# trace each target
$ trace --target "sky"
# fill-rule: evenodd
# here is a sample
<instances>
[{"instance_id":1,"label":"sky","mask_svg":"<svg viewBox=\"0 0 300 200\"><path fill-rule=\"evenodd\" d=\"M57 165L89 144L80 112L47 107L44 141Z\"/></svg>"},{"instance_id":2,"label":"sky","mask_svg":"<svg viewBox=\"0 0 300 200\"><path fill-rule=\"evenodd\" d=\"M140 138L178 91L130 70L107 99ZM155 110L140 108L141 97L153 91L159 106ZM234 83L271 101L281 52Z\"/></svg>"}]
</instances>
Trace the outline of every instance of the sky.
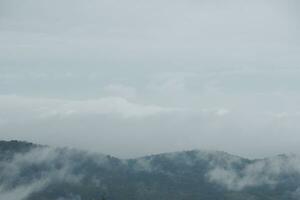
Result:
<instances>
[{"instance_id":1,"label":"sky","mask_svg":"<svg viewBox=\"0 0 300 200\"><path fill-rule=\"evenodd\" d=\"M226 1L214 0L155 0L151 1L133 0L0 0L0 139L7 140L16 139L54 146L66 146L128 158L164 152L198 149L220 150L251 158L270 156L282 153L299 153L300 131L300 78L300 20L299 15L300 3L296 0L230 0Z\"/></svg>"}]
</instances>

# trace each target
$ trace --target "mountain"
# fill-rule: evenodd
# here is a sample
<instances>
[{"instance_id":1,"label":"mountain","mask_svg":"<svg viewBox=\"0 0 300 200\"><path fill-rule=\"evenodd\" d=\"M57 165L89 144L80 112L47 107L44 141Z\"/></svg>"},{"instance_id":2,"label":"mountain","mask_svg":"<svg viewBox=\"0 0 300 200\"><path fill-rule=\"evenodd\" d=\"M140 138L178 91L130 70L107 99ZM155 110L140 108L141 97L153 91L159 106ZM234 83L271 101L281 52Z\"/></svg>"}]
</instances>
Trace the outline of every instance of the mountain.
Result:
<instances>
[{"instance_id":1,"label":"mountain","mask_svg":"<svg viewBox=\"0 0 300 200\"><path fill-rule=\"evenodd\" d=\"M90 153L74 149L62 148L56 148L17 141L0 141L0 199L7 200L128 200L231 200L300 200L300 158L295 155L281 155L270 158L251 160L217 151L189 151L169 153L154 155L133 159L121 159L107 155Z\"/></svg>"}]
</instances>

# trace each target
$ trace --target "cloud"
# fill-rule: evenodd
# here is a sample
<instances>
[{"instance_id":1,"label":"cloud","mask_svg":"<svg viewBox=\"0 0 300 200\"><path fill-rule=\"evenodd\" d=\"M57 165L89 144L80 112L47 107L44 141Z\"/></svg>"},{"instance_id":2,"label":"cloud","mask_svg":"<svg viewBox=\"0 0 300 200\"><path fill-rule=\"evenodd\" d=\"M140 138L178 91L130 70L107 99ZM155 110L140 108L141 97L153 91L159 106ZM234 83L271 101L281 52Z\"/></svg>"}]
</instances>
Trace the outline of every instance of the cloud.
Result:
<instances>
[{"instance_id":1,"label":"cloud","mask_svg":"<svg viewBox=\"0 0 300 200\"><path fill-rule=\"evenodd\" d=\"M254 160L249 163L249 161L235 160L224 166L212 165L212 169L207 173L207 177L209 181L221 185L230 190L238 191L246 188L253 187L266 186L273 187L279 184L284 184L285 179L291 177L300 176L300 157L295 155L283 156L278 156L268 159ZM240 165L243 168L236 167Z\"/></svg>"},{"instance_id":2,"label":"cloud","mask_svg":"<svg viewBox=\"0 0 300 200\"><path fill-rule=\"evenodd\" d=\"M78 164L76 159L83 153L81 152L75 151L55 149L46 147L39 147L33 149L28 152L17 153L13 155L13 157L7 160L2 160L0 163L1 173L0 196L5 199L10 200L21 200L25 199L34 193L41 191L51 184L61 182L76 184L81 182L82 175L74 172L74 170ZM34 166L35 170L34 174L28 173ZM99 164L101 159L98 160ZM101 156L96 157L101 158Z\"/></svg>"},{"instance_id":3,"label":"cloud","mask_svg":"<svg viewBox=\"0 0 300 200\"><path fill-rule=\"evenodd\" d=\"M202 146L220 149L251 157L271 155L281 152L298 151L300 138L297 134L300 129L297 116L292 113L300 112L299 77L299 12L299 4L295 1L238 1L230 0L225 2L204 0L196 1L164 0L145 1L129 0L90 0L88 4L82 0L0 0L0 118L1 138L10 139L22 139L55 145L69 145L95 149L110 144L105 151L112 153L119 152L133 155L159 151L197 148ZM56 134L63 135L66 140L55 139ZM269 143L271 137L275 143ZM268 115L261 113L278 113ZM115 142L121 137L122 141Z\"/></svg>"},{"instance_id":4,"label":"cloud","mask_svg":"<svg viewBox=\"0 0 300 200\"><path fill-rule=\"evenodd\" d=\"M216 114L219 116L223 116L229 113L230 111L226 109L221 109L217 110Z\"/></svg>"},{"instance_id":5,"label":"cloud","mask_svg":"<svg viewBox=\"0 0 300 200\"><path fill-rule=\"evenodd\" d=\"M111 84L104 87L104 91L105 91L111 96L121 97L128 98L135 98L137 96L137 92L135 88L119 84Z\"/></svg>"},{"instance_id":6,"label":"cloud","mask_svg":"<svg viewBox=\"0 0 300 200\"><path fill-rule=\"evenodd\" d=\"M70 195L67 197L61 197L55 200L81 200L81 197L78 195Z\"/></svg>"},{"instance_id":7,"label":"cloud","mask_svg":"<svg viewBox=\"0 0 300 200\"><path fill-rule=\"evenodd\" d=\"M18 139L56 146L66 146L106 153L125 158L161 152L193 149L201 148L221 150L248 157L259 157L263 155L271 155L284 152L295 152L298 148L298 142L296 134L299 129L297 121L299 117L290 117L284 120L279 120L271 115L259 112L250 106L243 108L236 105L216 104L207 104L201 99L196 99L195 104L191 105L183 101L181 105L176 107L176 104L170 102L177 99L171 95L166 103L160 104L149 99L145 100L139 96L130 100L122 97L113 96L85 99L32 97L17 95L0 95L0 119L3 119L0 125L2 139ZM272 136L273 143L267 143ZM261 142L257 143L258 137Z\"/></svg>"},{"instance_id":8,"label":"cloud","mask_svg":"<svg viewBox=\"0 0 300 200\"><path fill-rule=\"evenodd\" d=\"M178 110L177 108L173 108L163 107L155 105L145 105L128 101L128 100L122 97L105 97L96 99L78 100L55 99L51 98L37 98L17 96L7 95L2 95L0 98L0 106L2 109L2 115L10 115L13 113L17 113L26 114L31 113L32 116L36 118L46 119L50 117L66 117L76 115L87 115L91 114L110 115L114 115L123 118L127 118L136 117L136 118L149 116L172 112Z\"/></svg>"},{"instance_id":9,"label":"cloud","mask_svg":"<svg viewBox=\"0 0 300 200\"><path fill-rule=\"evenodd\" d=\"M231 111L229 109L223 108L213 108L207 109L209 108L205 108L201 110L204 114L212 115L221 117L224 116L228 115Z\"/></svg>"},{"instance_id":10,"label":"cloud","mask_svg":"<svg viewBox=\"0 0 300 200\"><path fill-rule=\"evenodd\" d=\"M40 180L42 181L36 181L30 184L19 186L13 189L4 189L1 185L0 188L0 192L1 198L5 199L6 200L23 200L30 196L33 192L37 192L43 189L47 183L45 180Z\"/></svg>"},{"instance_id":11,"label":"cloud","mask_svg":"<svg viewBox=\"0 0 300 200\"><path fill-rule=\"evenodd\" d=\"M151 90L163 93L170 93L183 92L188 89L187 88L187 82L196 78L200 76L196 73L180 72L172 72L167 73L162 73L155 76L153 78L148 84L147 87L150 91Z\"/></svg>"}]
</instances>

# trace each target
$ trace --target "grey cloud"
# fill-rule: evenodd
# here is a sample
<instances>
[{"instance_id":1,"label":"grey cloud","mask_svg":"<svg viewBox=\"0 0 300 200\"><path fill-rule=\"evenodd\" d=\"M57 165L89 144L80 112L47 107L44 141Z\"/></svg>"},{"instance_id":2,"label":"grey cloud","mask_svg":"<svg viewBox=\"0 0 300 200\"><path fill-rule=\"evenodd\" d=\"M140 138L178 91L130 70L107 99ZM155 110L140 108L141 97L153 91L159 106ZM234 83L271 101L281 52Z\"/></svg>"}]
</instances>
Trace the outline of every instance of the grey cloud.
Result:
<instances>
[{"instance_id":1,"label":"grey cloud","mask_svg":"<svg viewBox=\"0 0 300 200\"><path fill-rule=\"evenodd\" d=\"M22 61L29 60L20 57L35 59L36 55L40 55L38 59L44 58L50 62L51 58L56 58L59 64L68 58L84 60L93 68L93 64L99 63L105 64L104 60L120 65L130 65L137 69L141 68L135 64L147 65L148 62L161 65L169 64L162 69L173 69L179 67L200 66L205 68L213 66L219 66L224 62L228 65L234 65L236 61L249 63L258 60L265 62L266 57L272 57L283 64L287 59L275 56L282 53L291 59L298 60L295 56L287 54L283 51L287 48L295 52L297 48L288 38L292 38L297 41L292 18L283 3L267 1L254 1L240 3L236 1L230 1L226 3L203 1L190 1L186 2L176 1L157 1L147 2L131 1L127 2L117 1L93 1L87 3L64 0L65 1L30 1L26 3L22 3L15 1L1 1L5 11L2 18L5 32L13 29L15 36L10 36L3 33L4 37L9 39L2 42L9 41L8 45L22 46L15 52ZM25 32L30 39L19 40L17 32ZM24 50L24 45L31 48L24 56L20 55ZM47 55L39 50L47 45ZM162 53L165 58L160 58ZM277 48L269 48L270 45ZM6 60L10 56L6 55Z\"/></svg>"},{"instance_id":2,"label":"grey cloud","mask_svg":"<svg viewBox=\"0 0 300 200\"><path fill-rule=\"evenodd\" d=\"M92 0L88 2L81 0L29 0L25 1L11 0L0 0L0 12L0 121L1 139L22 139L42 143L65 146L77 146L81 148L128 156L156 152L204 147L220 149L247 156L264 156L284 152L299 151L299 137L296 133L300 130L298 120L300 108L299 103L299 20L299 4L296 0L282 1L238 1L232 0L224 2L203 0L199 1L155 0L150 2L133 0L125 1ZM54 139L57 134L63 135L65 140ZM257 144L258 137L264 144ZM269 144L270 138L274 139L274 143Z\"/></svg>"}]
</instances>

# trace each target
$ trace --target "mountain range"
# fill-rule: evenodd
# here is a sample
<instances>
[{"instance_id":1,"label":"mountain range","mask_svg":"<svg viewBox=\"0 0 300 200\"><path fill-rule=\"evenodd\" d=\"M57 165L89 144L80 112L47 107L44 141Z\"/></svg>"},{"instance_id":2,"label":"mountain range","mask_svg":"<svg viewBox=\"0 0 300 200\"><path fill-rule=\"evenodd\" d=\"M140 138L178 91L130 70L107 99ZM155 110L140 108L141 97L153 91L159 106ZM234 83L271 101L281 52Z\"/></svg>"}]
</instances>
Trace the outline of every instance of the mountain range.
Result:
<instances>
[{"instance_id":1,"label":"mountain range","mask_svg":"<svg viewBox=\"0 0 300 200\"><path fill-rule=\"evenodd\" d=\"M56 148L19 141L0 141L0 200L7 200L139 200L300 200L300 157L296 155L282 155L261 159L248 159L218 151L195 150L160 154L131 159L122 159L107 155L66 148Z\"/></svg>"}]
</instances>

